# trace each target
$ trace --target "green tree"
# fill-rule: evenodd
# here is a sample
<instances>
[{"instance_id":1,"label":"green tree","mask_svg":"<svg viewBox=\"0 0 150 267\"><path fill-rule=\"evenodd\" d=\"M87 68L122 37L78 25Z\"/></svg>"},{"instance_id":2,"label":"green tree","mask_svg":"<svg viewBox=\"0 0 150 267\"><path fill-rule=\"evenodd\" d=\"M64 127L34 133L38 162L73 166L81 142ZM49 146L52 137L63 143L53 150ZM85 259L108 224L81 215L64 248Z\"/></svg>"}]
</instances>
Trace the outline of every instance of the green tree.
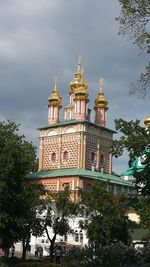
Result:
<instances>
[{"instance_id":1,"label":"green tree","mask_svg":"<svg viewBox=\"0 0 150 267\"><path fill-rule=\"evenodd\" d=\"M117 19L119 22L120 27L119 34L123 36L129 36L130 39L132 39L134 44L138 45L138 47L147 53L150 53L150 32L149 28L150 18L150 5L149 0L119 0L120 5L121 9L120 15ZM145 96L146 92L146 87L147 89L150 83L150 60L145 68L145 72L141 74L136 86L134 85L131 86L131 93L136 93L134 92L139 91L141 96Z\"/></svg>"},{"instance_id":2,"label":"green tree","mask_svg":"<svg viewBox=\"0 0 150 267\"><path fill-rule=\"evenodd\" d=\"M50 259L52 263L53 261L53 257L54 247L57 235L63 236L65 235L71 231L69 224L69 219L73 216L77 215L78 209L78 205L77 203L73 203L70 198L70 192L68 188L64 188L66 189L64 191L60 191L57 193L50 192L45 204L46 204L44 213L45 213L44 219L45 223L45 228L47 235L48 238L50 242ZM52 231L53 235L51 237L50 231Z\"/></svg>"},{"instance_id":3,"label":"green tree","mask_svg":"<svg viewBox=\"0 0 150 267\"><path fill-rule=\"evenodd\" d=\"M144 167L142 171L138 172L136 168L135 169L133 175L136 178L135 182L140 194L134 201L135 204L132 203L137 212L140 216L140 221L141 227L150 231L149 217L150 211L150 154L150 128L140 127L140 120L132 121L128 122L122 119L117 119L119 120L115 120L116 128L121 135L119 140L113 140L113 146L112 151L114 156L117 157L121 155L126 151L129 153L129 167L131 167L135 159L136 159L142 156L144 159L143 163Z\"/></svg>"},{"instance_id":4,"label":"green tree","mask_svg":"<svg viewBox=\"0 0 150 267\"><path fill-rule=\"evenodd\" d=\"M23 245L22 258L25 259L26 255L26 251L28 250L30 241L31 235L38 236L42 236L43 233L45 229L44 228L44 221L42 216L43 212L43 208L44 198L46 192L44 188L41 184L37 183L32 183L28 181L27 180L26 186L26 190L22 193L26 193L26 200L27 198L26 207L24 212L24 218L22 218L22 227L20 235L20 242L21 240Z\"/></svg>"},{"instance_id":5,"label":"green tree","mask_svg":"<svg viewBox=\"0 0 150 267\"><path fill-rule=\"evenodd\" d=\"M114 195L110 192L108 192L106 188L107 184L100 182L94 182L89 191L83 191L81 194L82 214L84 218L81 222L81 227L86 230L87 230L88 238L95 250L95 254L101 246L109 245L113 243L118 241L122 241L123 243L127 244L129 240L128 227L128 218L126 215L127 208L128 206L128 202L126 197L122 195Z\"/></svg>"},{"instance_id":6,"label":"green tree","mask_svg":"<svg viewBox=\"0 0 150 267\"><path fill-rule=\"evenodd\" d=\"M29 202L31 199L31 195L30 191L32 186L28 182L28 180L25 176L30 172L35 169L36 159L36 149L33 144L26 141L24 136L20 136L18 133L19 129L19 125L13 122L8 121L6 122L0 122L0 245L5 251L7 255L10 247L16 242L21 239L22 235L22 229L25 222L25 217L27 213L27 209L30 207Z\"/></svg>"},{"instance_id":7,"label":"green tree","mask_svg":"<svg viewBox=\"0 0 150 267\"><path fill-rule=\"evenodd\" d=\"M148 196L146 197L140 197L138 208L138 213L140 216L141 224L142 228L147 229L149 230L149 234L150 234L150 197Z\"/></svg>"},{"instance_id":8,"label":"green tree","mask_svg":"<svg viewBox=\"0 0 150 267\"><path fill-rule=\"evenodd\" d=\"M115 122L115 127L117 131L121 134L119 140L114 140L113 143L112 152L115 157L121 156L124 152L125 151L127 151L129 155L129 167L131 167L135 159L144 155L144 159L143 163L146 167L140 172L136 172L136 168L133 175L136 179L136 183L137 187L141 190L141 194L144 195L150 195L150 181L149 177L150 171L150 155L149 151L150 147L150 136L149 131L150 129L143 127L140 126L140 122L139 120L133 121L129 121L129 122L122 119L116 119Z\"/></svg>"}]
</instances>

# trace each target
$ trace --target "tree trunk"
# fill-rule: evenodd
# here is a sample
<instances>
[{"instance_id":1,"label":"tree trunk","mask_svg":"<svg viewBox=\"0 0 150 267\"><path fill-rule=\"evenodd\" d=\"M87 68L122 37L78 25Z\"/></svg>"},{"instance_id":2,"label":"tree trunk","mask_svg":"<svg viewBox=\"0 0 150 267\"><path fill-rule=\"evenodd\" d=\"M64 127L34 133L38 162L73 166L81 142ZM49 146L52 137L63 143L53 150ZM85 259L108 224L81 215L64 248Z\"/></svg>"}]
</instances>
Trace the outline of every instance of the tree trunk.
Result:
<instances>
[{"instance_id":1,"label":"tree trunk","mask_svg":"<svg viewBox=\"0 0 150 267\"><path fill-rule=\"evenodd\" d=\"M5 249L4 250L4 256L7 258L9 258L9 248Z\"/></svg>"},{"instance_id":2,"label":"tree trunk","mask_svg":"<svg viewBox=\"0 0 150 267\"><path fill-rule=\"evenodd\" d=\"M48 239L50 242L50 262L54 263L53 262L53 258L54 246L56 238L56 235L58 234L55 233L52 239L50 238L47 227L45 227L46 232Z\"/></svg>"},{"instance_id":3,"label":"tree trunk","mask_svg":"<svg viewBox=\"0 0 150 267\"><path fill-rule=\"evenodd\" d=\"M53 259L54 247L54 242L51 241L50 250L50 262L53 263Z\"/></svg>"},{"instance_id":4,"label":"tree trunk","mask_svg":"<svg viewBox=\"0 0 150 267\"><path fill-rule=\"evenodd\" d=\"M29 245L30 240L28 239L27 238L27 242L24 238L22 242L23 245L22 258L24 261L26 257L26 252Z\"/></svg>"}]
</instances>

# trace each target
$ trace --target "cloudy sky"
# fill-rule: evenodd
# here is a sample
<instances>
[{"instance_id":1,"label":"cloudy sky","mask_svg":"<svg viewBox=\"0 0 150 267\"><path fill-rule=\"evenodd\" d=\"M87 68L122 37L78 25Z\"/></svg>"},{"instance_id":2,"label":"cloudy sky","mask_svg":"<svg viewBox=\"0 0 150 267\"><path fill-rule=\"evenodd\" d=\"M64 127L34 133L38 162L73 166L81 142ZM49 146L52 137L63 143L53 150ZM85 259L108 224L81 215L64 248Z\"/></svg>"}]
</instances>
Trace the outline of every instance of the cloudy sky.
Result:
<instances>
[{"instance_id":1,"label":"cloudy sky","mask_svg":"<svg viewBox=\"0 0 150 267\"><path fill-rule=\"evenodd\" d=\"M143 119L149 112L149 95L143 99L129 96L129 91L130 83L136 81L140 73L144 68L146 58L140 52L131 42L124 39L118 35L118 25L115 19L119 14L120 10L118 0L28 0L0 0L0 120L8 119L21 124L21 132L25 134L26 138L38 146L38 128L47 124L47 101L53 87L54 76L58 74L58 86L62 97L63 95L63 106L68 103L69 82L73 79L77 64L77 58L81 53L83 57L83 61L82 65L85 72L85 78L89 83L90 105L92 109L94 100L98 92L98 81L102 76L105 80L104 91L109 102L108 119L107 127L114 129L114 118L122 118L129 120L137 118L141 120L141 125L143 125ZM125 170L127 166L127 154L125 156L114 162L114 171L120 172Z\"/></svg>"}]
</instances>

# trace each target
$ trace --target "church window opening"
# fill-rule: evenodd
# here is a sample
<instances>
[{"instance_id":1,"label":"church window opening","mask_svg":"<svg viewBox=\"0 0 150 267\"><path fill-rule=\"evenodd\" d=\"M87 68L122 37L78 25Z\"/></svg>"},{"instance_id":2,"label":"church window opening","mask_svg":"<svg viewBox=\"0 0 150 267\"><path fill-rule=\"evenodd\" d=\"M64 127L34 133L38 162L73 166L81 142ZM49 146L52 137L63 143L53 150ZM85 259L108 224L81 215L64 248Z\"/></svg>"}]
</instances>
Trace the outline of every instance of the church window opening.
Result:
<instances>
[{"instance_id":1,"label":"church window opening","mask_svg":"<svg viewBox=\"0 0 150 267\"><path fill-rule=\"evenodd\" d=\"M105 157L102 153L100 157L100 162L102 166L104 165L105 161Z\"/></svg>"},{"instance_id":2,"label":"church window opening","mask_svg":"<svg viewBox=\"0 0 150 267\"><path fill-rule=\"evenodd\" d=\"M95 162L95 153L93 151L91 154L91 161L94 162Z\"/></svg>"},{"instance_id":3,"label":"church window opening","mask_svg":"<svg viewBox=\"0 0 150 267\"><path fill-rule=\"evenodd\" d=\"M68 151L65 151L63 154L63 160L67 161L68 159Z\"/></svg>"},{"instance_id":4,"label":"church window opening","mask_svg":"<svg viewBox=\"0 0 150 267\"><path fill-rule=\"evenodd\" d=\"M53 162L56 161L56 153L52 153L51 158L51 159Z\"/></svg>"},{"instance_id":5,"label":"church window opening","mask_svg":"<svg viewBox=\"0 0 150 267\"><path fill-rule=\"evenodd\" d=\"M63 183L63 188L70 188L70 183Z\"/></svg>"}]
</instances>

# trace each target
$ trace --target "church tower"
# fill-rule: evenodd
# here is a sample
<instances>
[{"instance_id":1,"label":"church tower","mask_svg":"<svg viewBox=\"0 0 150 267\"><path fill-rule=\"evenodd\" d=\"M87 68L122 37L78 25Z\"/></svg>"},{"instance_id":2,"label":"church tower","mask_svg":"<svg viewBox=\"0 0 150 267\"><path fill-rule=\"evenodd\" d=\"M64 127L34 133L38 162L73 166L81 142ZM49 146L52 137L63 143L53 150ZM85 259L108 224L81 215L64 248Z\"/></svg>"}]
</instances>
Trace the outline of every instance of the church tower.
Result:
<instances>
[{"instance_id":1,"label":"church tower","mask_svg":"<svg viewBox=\"0 0 150 267\"><path fill-rule=\"evenodd\" d=\"M79 120L89 120L90 118L90 111L87 106L88 101L89 103L87 90L88 88L88 84L84 79L84 71L81 67L81 57L80 57L78 62L78 66L77 70L75 74L75 78L73 80L70 84L70 90L69 94L70 98L70 102L68 106L64 108L65 112L65 120L74 120L72 119Z\"/></svg>"},{"instance_id":2,"label":"church tower","mask_svg":"<svg viewBox=\"0 0 150 267\"><path fill-rule=\"evenodd\" d=\"M130 184L112 173L112 157L110 149L114 131L106 127L106 118L107 104L108 102L104 95L103 88L103 80L100 80L100 90L98 96L95 101L95 122L90 121L90 111L88 108L89 95L87 90L88 88L88 84L84 79L84 73L81 67L81 58L78 63L78 67L73 80L70 84L70 90L69 95L70 99L69 104L64 110L65 114L63 121L59 121L59 115L62 104L62 99L59 94L55 79L54 89L48 100L48 125L40 128L39 167L38 172L29 174L29 178L34 180L36 182L41 182L47 190L58 191L63 190L66 186L70 188L72 201L78 201L80 194L79 188L86 190L90 187L94 180L101 180L107 183L108 189L114 192L124 190L124 187L133 187Z\"/></svg>"},{"instance_id":3,"label":"church tower","mask_svg":"<svg viewBox=\"0 0 150 267\"><path fill-rule=\"evenodd\" d=\"M107 112L108 108L107 106L108 102L106 98L105 97L103 89L104 80L102 79L99 80L100 86L99 93L97 98L95 100L95 108L94 106L95 112L95 123L101 126L106 126L107 116Z\"/></svg>"},{"instance_id":4,"label":"church tower","mask_svg":"<svg viewBox=\"0 0 150 267\"><path fill-rule=\"evenodd\" d=\"M84 79L84 72L82 68L80 71L80 81L78 86L76 90L75 91L74 95L75 95L74 99L75 105L75 119L78 120L88 120L88 112L87 103L89 102L88 98L88 94L87 91L88 85L86 81Z\"/></svg>"},{"instance_id":5,"label":"church tower","mask_svg":"<svg viewBox=\"0 0 150 267\"><path fill-rule=\"evenodd\" d=\"M49 125L54 124L59 122L59 115L61 107L62 99L59 94L57 87L56 81L56 77L55 79L55 83L53 91L51 96L49 97L48 102L48 123Z\"/></svg>"}]
</instances>

